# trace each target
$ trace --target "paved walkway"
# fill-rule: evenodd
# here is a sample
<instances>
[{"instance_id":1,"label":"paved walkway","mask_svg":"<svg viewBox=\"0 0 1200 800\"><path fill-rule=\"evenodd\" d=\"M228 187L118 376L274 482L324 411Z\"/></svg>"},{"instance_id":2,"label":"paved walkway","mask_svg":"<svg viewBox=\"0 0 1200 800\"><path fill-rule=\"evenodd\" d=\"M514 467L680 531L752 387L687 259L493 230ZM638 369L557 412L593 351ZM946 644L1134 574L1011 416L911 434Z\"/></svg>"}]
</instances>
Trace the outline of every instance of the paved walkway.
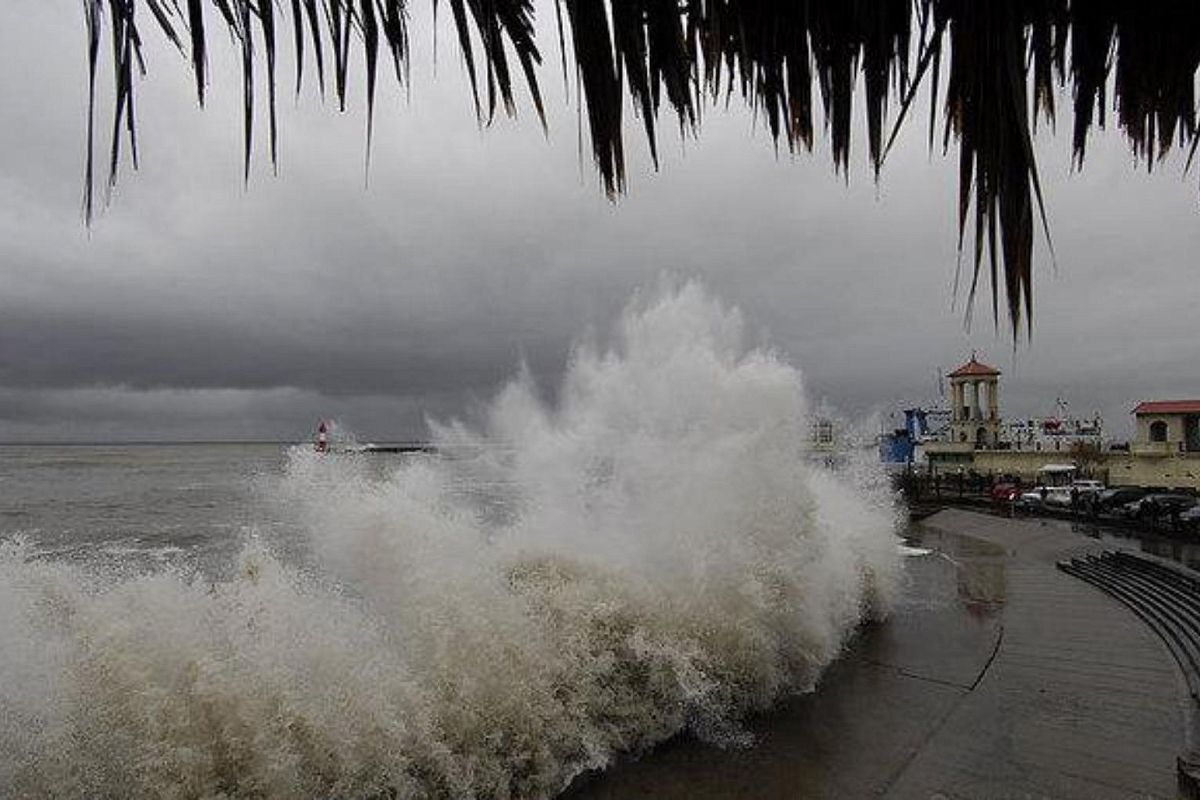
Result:
<instances>
[{"instance_id":1,"label":"paved walkway","mask_svg":"<svg viewBox=\"0 0 1200 800\"><path fill-rule=\"evenodd\" d=\"M949 718L927 741L887 794L898 797L1039 797L1123 798L1175 796L1175 758L1185 749L1186 688L1165 646L1133 613L1098 590L1055 569L1056 560L1096 548L1059 524L1005 520L970 512L945 511L926 521L934 536L963 535L1003 548L1006 589L999 650L974 691L967 693Z\"/></svg>"},{"instance_id":2,"label":"paved walkway","mask_svg":"<svg viewBox=\"0 0 1200 800\"><path fill-rule=\"evenodd\" d=\"M1100 548L1061 523L1006 519L951 509L925 520L923 540L939 554L910 561L914 580L903 605L887 623L868 629L847 655L829 670L817 692L793 700L753 725L757 744L744 750L722 750L689 740L675 741L646 757L585 781L568 794L573 798L919 798L923 800L961 798L1175 798L1175 758L1189 746L1190 704L1182 679L1164 645L1124 606L1087 584L1055 569L1056 560Z\"/></svg>"}]
</instances>

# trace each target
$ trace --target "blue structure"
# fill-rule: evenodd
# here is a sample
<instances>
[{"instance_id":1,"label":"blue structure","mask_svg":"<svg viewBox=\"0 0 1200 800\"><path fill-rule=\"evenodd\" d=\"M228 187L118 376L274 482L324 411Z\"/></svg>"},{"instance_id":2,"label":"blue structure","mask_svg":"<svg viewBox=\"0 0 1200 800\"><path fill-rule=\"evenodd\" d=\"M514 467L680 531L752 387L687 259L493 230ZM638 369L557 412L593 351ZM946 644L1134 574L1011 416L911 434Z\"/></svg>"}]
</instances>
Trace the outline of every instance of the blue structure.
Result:
<instances>
[{"instance_id":1,"label":"blue structure","mask_svg":"<svg viewBox=\"0 0 1200 800\"><path fill-rule=\"evenodd\" d=\"M913 463L916 443L929 433L926 412L919 408L905 409L905 427L883 435L879 438L880 460L887 465L909 465Z\"/></svg>"}]
</instances>

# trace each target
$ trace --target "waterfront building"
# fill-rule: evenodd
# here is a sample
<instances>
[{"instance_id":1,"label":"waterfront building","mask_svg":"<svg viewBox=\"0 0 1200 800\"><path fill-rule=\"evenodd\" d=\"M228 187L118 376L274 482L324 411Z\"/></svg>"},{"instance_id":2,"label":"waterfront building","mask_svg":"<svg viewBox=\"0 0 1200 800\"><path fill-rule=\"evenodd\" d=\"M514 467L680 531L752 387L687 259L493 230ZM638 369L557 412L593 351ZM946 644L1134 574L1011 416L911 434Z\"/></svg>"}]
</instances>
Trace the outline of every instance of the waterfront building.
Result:
<instances>
[{"instance_id":1,"label":"waterfront building","mask_svg":"<svg viewBox=\"0 0 1200 800\"><path fill-rule=\"evenodd\" d=\"M1005 420L1000 411L1000 370L981 362L973 352L968 361L947 375L946 401L950 408L950 421L941 435L921 446L927 468L932 472L973 472L995 475L1015 475L1032 482L1047 465L1070 461L1090 476L1103 468L1102 447L1103 425L1098 413L1092 419L1074 419L1069 415L1067 404L1061 398L1057 400L1055 416Z\"/></svg>"},{"instance_id":2,"label":"waterfront building","mask_svg":"<svg viewBox=\"0 0 1200 800\"><path fill-rule=\"evenodd\" d=\"M1136 435L1127 452L1114 452L1107 454L1109 482L1115 484L1176 488L1200 489L1200 400L1177 400L1173 401L1145 401L1134 408Z\"/></svg>"},{"instance_id":3,"label":"waterfront building","mask_svg":"<svg viewBox=\"0 0 1200 800\"><path fill-rule=\"evenodd\" d=\"M846 435L845 426L832 416L820 412L809 420L810 427L809 440L806 456L811 463L831 468L838 466L843 461Z\"/></svg>"},{"instance_id":4,"label":"waterfront building","mask_svg":"<svg viewBox=\"0 0 1200 800\"><path fill-rule=\"evenodd\" d=\"M1194 453L1200 455L1200 400L1183 400L1179 401L1149 401L1140 403L1133 411L1136 422L1136 437L1132 447L1134 452L1151 457L1172 455L1180 453Z\"/></svg>"},{"instance_id":5,"label":"waterfront building","mask_svg":"<svg viewBox=\"0 0 1200 800\"><path fill-rule=\"evenodd\" d=\"M1129 445L1115 445L1104 442L1104 424L1097 412L1091 419L1071 417L1066 401L1057 399L1056 415L1038 418L1003 420L999 408L999 370L982 362L973 353L968 361L947 375L946 398L948 421L942 425L924 424L934 412L906 410L906 417L918 415L923 424L880 437L880 460L924 469L932 473L1016 476L1025 481L1036 482L1048 465L1071 463L1079 477L1100 479L1111 485L1200 490L1200 400L1144 401L1132 410L1136 421L1136 437Z\"/></svg>"},{"instance_id":6,"label":"waterfront building","mask_svg":"<svg viewBox=\"0 0 1200 800\"><path fill-rule=\"evenodd\" d=\"M973 352L970 360L949 374L949 403L951 410L951 440L958 443L970 443L976 447L995 447L999 442L999 381L1000 371L994 367L979 362Z\"/></svg>"},{"instance_id":7,"label":"waterfront building","mask_svg":"<svg viewBox=\"0 0 1200 800\"><path fill-rule=\"evenodd\" d=\"M1085 448L1099 450L1104 444L1104 432L1102 419L1097 412L1091 419L1070 417L1066 410L1066 404L1059 400L1060 411L1054 416L1036 418L1003 420L1001 431L1001 446L1018 451L1049 451L1065 453Z\"/></svg>"}]
</instances>

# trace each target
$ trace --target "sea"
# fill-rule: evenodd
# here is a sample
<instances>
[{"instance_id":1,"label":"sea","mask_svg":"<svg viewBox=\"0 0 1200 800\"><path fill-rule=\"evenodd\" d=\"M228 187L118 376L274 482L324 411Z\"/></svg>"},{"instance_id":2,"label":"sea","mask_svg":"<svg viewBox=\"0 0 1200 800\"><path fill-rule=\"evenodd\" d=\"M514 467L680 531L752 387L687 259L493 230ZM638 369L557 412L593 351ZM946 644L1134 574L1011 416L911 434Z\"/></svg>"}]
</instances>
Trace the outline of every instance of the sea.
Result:
<instances>
[{"instance_id":1,"label":"sea","mask_svg":"<svg viewBox=\"0 0 1200 800\"><path fill-rule=\"evenodd\" d=\"M150 444L0 445L0 538L10 542L20 539L32 558L126 570L134 574L161 567L198 568L215 576L251 537L262 537L283 545L289 525L286 509L271 501L269 486L283 474L289 443L156 443Z\"/></svg>"}]
</instances>

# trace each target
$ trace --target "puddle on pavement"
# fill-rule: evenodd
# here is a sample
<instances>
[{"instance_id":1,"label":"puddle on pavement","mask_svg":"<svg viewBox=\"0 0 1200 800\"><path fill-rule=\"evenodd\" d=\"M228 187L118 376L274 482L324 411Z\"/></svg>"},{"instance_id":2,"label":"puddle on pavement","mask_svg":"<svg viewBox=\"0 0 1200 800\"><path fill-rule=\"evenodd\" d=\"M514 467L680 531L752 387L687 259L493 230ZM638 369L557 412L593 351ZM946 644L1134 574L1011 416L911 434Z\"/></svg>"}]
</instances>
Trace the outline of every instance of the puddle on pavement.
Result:
<instances>
[{"instance_id":1,"label":"puddle on pavement","mask_svg":"<svg viewBox=\"0 0 1200 800\"><path fill-rule=\"evenodd\" d=\"M951 585L954 599L972 615L987 616L994 614L1005 601L1005 551L997 545L961 535L932 529L916 524L907 532L906 543L930 550L928 555L906 558L908 585L906 589L906 601L924 599L930 606L949 601Z\"/></svg>"}]
</instances>

